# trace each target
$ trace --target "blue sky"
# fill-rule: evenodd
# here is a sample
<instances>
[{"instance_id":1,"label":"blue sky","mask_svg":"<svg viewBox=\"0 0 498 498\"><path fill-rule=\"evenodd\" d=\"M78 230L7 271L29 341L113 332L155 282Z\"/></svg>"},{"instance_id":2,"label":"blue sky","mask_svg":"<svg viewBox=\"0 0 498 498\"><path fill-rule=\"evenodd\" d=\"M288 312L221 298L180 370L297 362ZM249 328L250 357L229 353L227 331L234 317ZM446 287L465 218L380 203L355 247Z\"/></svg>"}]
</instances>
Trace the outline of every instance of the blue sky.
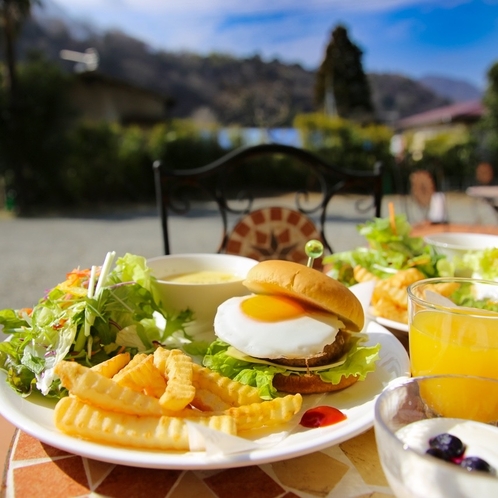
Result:
<instances>
[{"instance_id":1,"label":"blue sky","mask_svg":"<svg viewBox=\"0 0 498 498\"><path fill-rule=\"evenodd\" d=\"M297 62L310 69L315 69L320 63L333 28L340 22L347 27L350 39L363 50L363 64L365 71L397 73L416 78L428 75L443 75L465 80L482 88L486 87L486 72L498 59L498 0L216 0L52 0L70 15L93 23L102 28L117 28L144 41L154 48L172 51L186 50L201 54L217 51L243 57L258 54L267 60L276 57L285 62Z\"/></svg>"}]
</instances>

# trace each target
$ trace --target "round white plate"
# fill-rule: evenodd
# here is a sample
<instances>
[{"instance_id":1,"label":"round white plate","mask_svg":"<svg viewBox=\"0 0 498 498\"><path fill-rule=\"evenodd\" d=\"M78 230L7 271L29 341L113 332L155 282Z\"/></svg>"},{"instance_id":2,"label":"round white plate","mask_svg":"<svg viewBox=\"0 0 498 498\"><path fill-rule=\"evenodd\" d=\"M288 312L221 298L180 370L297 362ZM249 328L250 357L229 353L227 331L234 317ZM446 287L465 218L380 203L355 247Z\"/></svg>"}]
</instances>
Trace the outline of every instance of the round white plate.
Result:
<instances>
[{"instance_id":1,"label":"round white plate","mask_svg":"<svg viewBox=\"0 0 498 498\"><path fill-rule=\"evenodd\" d=\"M100 444L75 438L59 432L53 425L53 404L39 395L24 399L14 392L6 382L4 372L0 372L0 413L15 426L45 443L68 452L93 459L113 463L146 468L181 469L215 469L262 464L307 454L344 441L356 436L373 426L374 410L374 403L377 396L390 381L401 376L409 376L409 358L401 343L387 330L375 322L370 322L367 328L370 344L381 343L380 358L375 372L368 375L365 381L357 383L345 390L336 393L318 396L304 396L306 408L318 404L325 404L335 406L346 414L347 419L335 425L316 429L305 429L298 425L301 414L296 415L288 435L272 446L234 454L197 452L165 452L131 449Z\"/></svg>"},{"instance_id":2,"label":"round white plate","mask_svg":"<svg viewBox=\"0 0 498 498\"><path fill-rule=\"evenodd\" d=\"M381 317L378 317L373 314L372 309L370 305L371 299L375 284L373 280L352 285L350 289L356 296L359 300L364 310L366 319L373 320L384 326L397 331L408 332L408 325L400 322Z\"/></svg>"},{"instance_id":3,"label":"round white plate","mask_svg":"<svg viewBox=\"0 0 498 498\"><path fill-rule=\"evenodd\" d=\"M392 329L408 333L409 329L407 324L381 317L374 317L375 320L380 324L391 329Z\"/></svg>"}]
</instances>

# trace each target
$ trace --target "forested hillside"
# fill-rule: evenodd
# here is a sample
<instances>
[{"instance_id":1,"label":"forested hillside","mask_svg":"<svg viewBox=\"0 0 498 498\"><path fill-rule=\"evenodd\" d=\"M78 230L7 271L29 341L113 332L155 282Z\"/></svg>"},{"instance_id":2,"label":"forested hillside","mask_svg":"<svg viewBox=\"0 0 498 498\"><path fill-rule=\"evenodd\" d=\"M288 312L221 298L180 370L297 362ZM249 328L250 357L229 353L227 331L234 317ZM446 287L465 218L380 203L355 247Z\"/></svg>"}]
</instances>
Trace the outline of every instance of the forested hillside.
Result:
<instances>
[{"instance_id":1,"label":"forested hillside","mask_svg":"<svg viewBox=\"0 0 498 498\"><path fill-rule=\"evenodd\" d=\"M177 53L153 50L142 42L121 32L98 33L90 28L78 37L73 37L70 30L63 20L44 21L39 23L34 19L26 23L19 44L19 52L22 58L31 50L41 51L70 72L75 64L59 59L60 49L83 51L92 46L98 51L100 59L98 71L159 92L173 98L175 103L171 114L176 117L196 117L218 122L223 125L236 124L244 126L290 126L295 114L314 112L313 92L316 74L296 64L286 64L277 60L263 61L259 56L243 59L238 59L229 55L213 54L206 57L189 53ZM448 104L449 100L433 92L429 88L401 75L391 74L368 74L378 120L388 123L406 116Z\"/></svg>"}]
</instances>

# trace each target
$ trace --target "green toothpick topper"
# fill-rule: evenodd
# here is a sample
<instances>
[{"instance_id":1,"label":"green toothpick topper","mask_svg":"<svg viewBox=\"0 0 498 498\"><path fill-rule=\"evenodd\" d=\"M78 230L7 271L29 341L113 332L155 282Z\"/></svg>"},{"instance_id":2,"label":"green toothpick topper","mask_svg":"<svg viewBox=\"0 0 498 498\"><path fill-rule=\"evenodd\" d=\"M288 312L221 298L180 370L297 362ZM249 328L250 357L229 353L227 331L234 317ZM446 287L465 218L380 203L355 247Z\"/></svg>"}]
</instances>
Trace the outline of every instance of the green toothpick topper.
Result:
<instances>
[{"instance_id":1,"label":"green toothpick topper","mask_svg":"<svg viewBox=\"0 0 498 498\"><path fill-rule=\"evenodd\" d=\"M313 267L313 263L314 259L321 257L323 254L323 250L324 250L322 242L316 239L312 239L306 243L305 248L305 252L308 257L307 267Z\"/></svg>"}]
</instances>

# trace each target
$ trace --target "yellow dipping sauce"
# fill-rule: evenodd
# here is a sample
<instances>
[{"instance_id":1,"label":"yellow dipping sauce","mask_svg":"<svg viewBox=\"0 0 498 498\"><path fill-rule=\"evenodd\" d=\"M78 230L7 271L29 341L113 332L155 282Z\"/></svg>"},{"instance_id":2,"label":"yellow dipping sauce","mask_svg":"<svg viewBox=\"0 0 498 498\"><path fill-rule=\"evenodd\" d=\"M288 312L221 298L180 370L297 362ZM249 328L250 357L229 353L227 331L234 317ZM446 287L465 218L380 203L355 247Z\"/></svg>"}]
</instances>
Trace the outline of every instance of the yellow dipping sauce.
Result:
<instances>
[{"instance_id":1,"label":"yellow dipping sauce","mask_svg":"<svg viewBox=\"0 0 498 498\"><path fill-rule=\"evenodd\" d=\"M200 271L169 275L158 279L159 280L185 284L214 284L230 282L241 280L240 276L220 271L216 271L207 270L203 271Z\"/></svg>"}]
</instances>

